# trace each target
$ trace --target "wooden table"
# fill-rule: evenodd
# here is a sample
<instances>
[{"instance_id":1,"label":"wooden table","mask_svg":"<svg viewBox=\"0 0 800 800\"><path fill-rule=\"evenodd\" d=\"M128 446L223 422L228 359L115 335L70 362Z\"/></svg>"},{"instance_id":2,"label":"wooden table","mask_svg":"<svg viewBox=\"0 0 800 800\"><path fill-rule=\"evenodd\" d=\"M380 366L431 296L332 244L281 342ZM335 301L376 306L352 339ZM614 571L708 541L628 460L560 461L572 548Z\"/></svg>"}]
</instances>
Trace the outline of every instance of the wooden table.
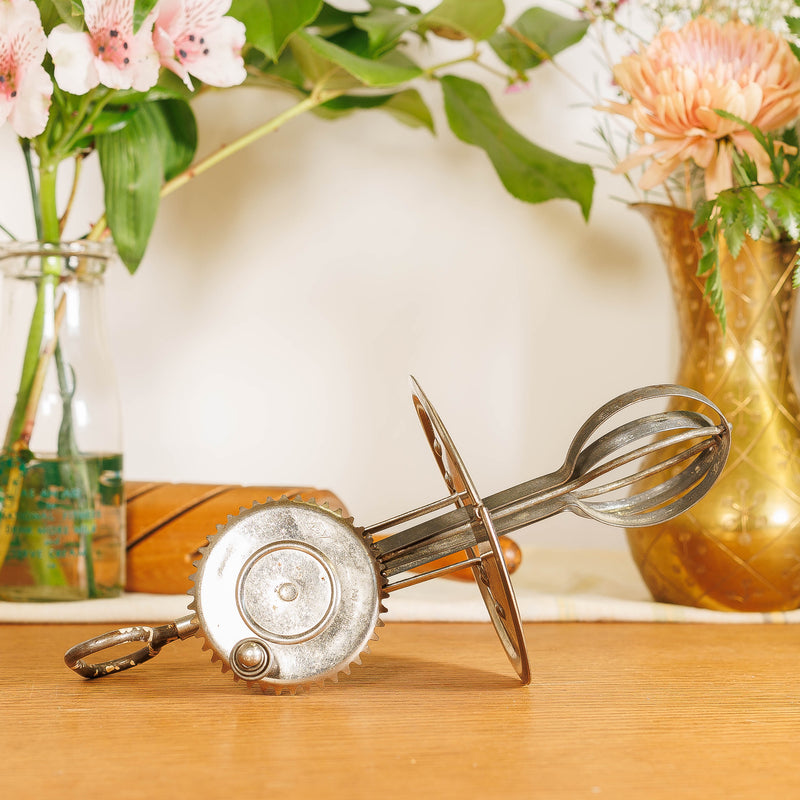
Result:
<instances>
[{"instance_id":1,"label":"wooden table","mask_svg":"<svg viewBox=\"0 0 800 800\"><path fill-rule=\"evenodd\" d=\"M800 797L800 629L793 626L594 624L530 624L526 626L535 679L529 688L519 687L488 624L405 624L388 622L363 665L335 686L292 697L264 695L224 676L195 639L168 646L156 659L129 672L89 682L68 671L60 660L67 647L107 629L97 625L0 625L1 798L277 798L593 798L753 798L768 800Z\"/></svg>"}]
</instances>

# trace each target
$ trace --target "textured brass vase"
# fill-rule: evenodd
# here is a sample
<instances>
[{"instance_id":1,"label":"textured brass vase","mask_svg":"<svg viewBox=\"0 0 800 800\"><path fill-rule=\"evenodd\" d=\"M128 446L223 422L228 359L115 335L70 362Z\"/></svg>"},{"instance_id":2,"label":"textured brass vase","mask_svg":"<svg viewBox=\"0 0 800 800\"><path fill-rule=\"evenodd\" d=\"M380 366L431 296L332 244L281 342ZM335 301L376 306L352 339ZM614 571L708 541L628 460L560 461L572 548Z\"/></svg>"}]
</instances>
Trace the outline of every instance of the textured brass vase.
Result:
<instances>
[{"instance_id":1,"label":"textured brass vase","mask_svg":"<svg viewBox=\"0 0 800 800\"><path fill-rule=\"evenodd\" d=\"M627 531L629 546L642 577L656 600L723 610L752 611L786 610L800 607L800 410L790 370L791 317L794 297L791 285L791 265L797 245L747 239L737 259L733 259L723 244L720 264L728 318L727 333L723 331L703 296L704 279L696 276L700 248L690 212L666 206L639 204L635 207L650 221L668 268L678 313L680 340L680 361L677 381L705 394L718 405L732 425L732 447L725 471L707 496L687 513L664 525Z\"/></svg>"}]
</instances>

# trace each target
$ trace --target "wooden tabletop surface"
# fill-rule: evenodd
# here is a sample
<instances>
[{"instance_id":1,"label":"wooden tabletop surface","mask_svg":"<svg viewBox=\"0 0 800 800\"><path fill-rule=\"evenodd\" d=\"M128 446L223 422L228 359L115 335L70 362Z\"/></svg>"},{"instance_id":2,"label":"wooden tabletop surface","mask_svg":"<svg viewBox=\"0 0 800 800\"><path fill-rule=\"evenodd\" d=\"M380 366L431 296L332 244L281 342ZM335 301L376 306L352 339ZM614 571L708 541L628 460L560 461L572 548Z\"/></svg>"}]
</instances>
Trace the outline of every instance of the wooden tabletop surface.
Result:
<instances>
[{"instance_id":1,"label":"wooden tabletop surface","mask_svg":"<svg viewBox=\"0 0 800 800\"><path fill-rule=\"evenodd\" d=\"M600 624L527 624L526 631L533 664L533 684L520 687L489 624L393 623L389 619L371 653L340 684L297 696L264 695L222 674L196 639L168 645L157 658L131 671L89 682L64 668L61 656L68 647L107 629L97 625L0 625L0 798L293 798L595 798L658 800L662 798L800 798L800 628L787 626Z\"/></svg>"}]
</instances>

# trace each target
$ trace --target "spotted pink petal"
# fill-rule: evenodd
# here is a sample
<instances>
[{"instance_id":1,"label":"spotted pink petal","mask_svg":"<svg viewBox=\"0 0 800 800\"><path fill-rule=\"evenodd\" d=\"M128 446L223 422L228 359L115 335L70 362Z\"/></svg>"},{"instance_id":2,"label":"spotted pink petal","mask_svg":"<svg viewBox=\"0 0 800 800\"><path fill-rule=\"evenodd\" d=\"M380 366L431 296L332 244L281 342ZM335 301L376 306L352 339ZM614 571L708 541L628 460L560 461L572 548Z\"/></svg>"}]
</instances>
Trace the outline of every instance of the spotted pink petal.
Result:
<instances>
[{"instance_id":1,"label":"spotted pink petal","mask_svg":"<svg viewBox=\"0 0 800 800\"><path fill-rule=\"evenodd\" d=\"M73 94L84 94L98 84L114 89L130 89L145 91L152 87L158 79L159 61L152 39L154 15L150 15L135 34L133 30L134 0L83 0L86 31L74 31L66 25L60 25L53 29L48 40L48 48L54 61L56 82L60 87Z\"/></svg>"},{"instance_id":2,"label":"spotted pink petal","mask_svg":"<svg viewBox=\"0 0 800 800\"><path fill-rule=\"evenodd\" d=\"M30 138L42 133L46 126L52 91L52 84L42 64L46 49L46 37L42 28L37 5L29 0L0 0L0 124L8 121L19 137Z\"/></svg>"},{"instance_id":3,"label":"spotted pink petal","mask_svg":"<svg viewBox=\"0 0 800 800\"><path fill-rule=\"evenodd\" d=\"M245 42L245 28L241 22L224 14L230 9L230 0L161 0L156 7L154 42L163 66L173 71L192 89L190 75L211 86L224 87L237 85L243 82L246 76L241 50Z\"/></svg>"}]
</instances>

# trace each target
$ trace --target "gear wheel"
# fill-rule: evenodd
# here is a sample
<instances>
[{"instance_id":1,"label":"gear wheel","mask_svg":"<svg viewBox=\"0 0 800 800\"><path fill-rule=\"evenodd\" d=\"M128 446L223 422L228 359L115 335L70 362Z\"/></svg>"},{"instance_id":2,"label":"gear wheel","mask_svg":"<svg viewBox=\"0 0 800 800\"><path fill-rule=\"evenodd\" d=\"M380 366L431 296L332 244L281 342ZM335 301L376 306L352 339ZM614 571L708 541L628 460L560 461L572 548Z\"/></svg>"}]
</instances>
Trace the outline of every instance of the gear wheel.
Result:
<instances>
[{"instance_id":1,"label":"gear wheel","mask_svg":"<svg viewBox=\"0 0 800 800\"><path fill-rule=\"evenodd\" d=\"M221 661L223 671L231 670L235 678L279 694L337 681L341 671L349 675L351 664L360 664L360 655L369 651L368 641L378 638L374 630L383 624L380 618L387 593L370 537L343 516L327 507L284 497L245 509L219 527L200 551L189 607L196 615L204 648L212 651L212 661Z\"/></svg>"}]
</instances>

